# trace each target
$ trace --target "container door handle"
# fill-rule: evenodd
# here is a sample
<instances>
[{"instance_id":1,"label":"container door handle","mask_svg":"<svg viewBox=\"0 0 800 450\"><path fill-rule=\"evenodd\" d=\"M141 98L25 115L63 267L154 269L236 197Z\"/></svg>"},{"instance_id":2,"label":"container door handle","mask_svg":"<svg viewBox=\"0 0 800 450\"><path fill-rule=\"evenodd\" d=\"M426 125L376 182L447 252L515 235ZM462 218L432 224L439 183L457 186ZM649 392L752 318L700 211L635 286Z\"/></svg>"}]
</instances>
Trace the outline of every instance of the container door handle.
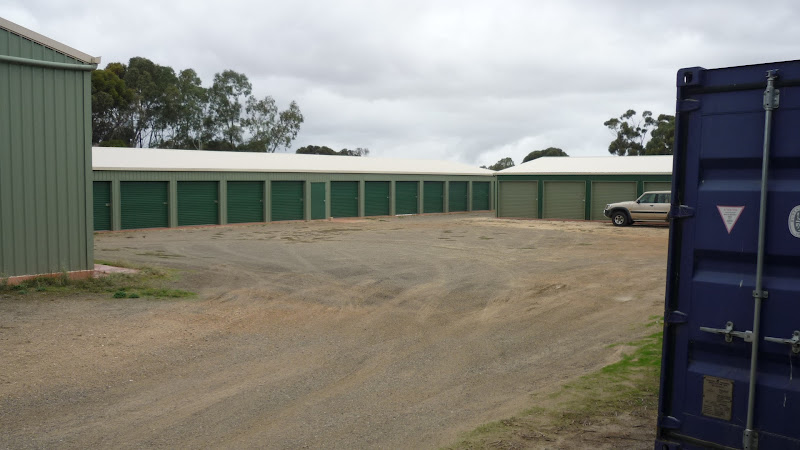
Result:
<instances>
[{"instance_id":1,"label":"container door handle","mask_svg":"<svg viewBox=\"0 0 800 450\"><path fill-rule=\"evenodd\" d=\"M721 329L705 327L700 327L700 331L724 335L726 342L732 342L733 337L741 338L746 342L752 342L753 340L752 331L749 330L745 331L735 331L733 323L734 322L728 321L725 328Z\"/></svg>"},{"instance_id":2,"label":"container door handle","mask_svg":"<svg viewBox=\"0 0 800 450\"><path fill-rule=\"evenodd\" d=\"M796 354L800 353L800 330L794 330L792 337L788 339L772 337L765 336L764 339L765 341L791 345L792 349L792 352Z\"/></svg>"}]
</instances>

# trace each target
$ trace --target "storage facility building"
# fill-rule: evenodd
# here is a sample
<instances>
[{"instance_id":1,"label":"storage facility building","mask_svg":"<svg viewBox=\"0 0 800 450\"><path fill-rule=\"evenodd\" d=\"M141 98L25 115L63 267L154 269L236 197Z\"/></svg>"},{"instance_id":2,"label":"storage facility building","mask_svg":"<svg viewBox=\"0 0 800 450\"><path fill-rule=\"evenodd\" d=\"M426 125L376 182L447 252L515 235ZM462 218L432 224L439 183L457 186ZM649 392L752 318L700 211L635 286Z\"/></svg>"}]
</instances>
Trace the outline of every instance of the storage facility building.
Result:
<instances>
[{"instance_id":1,"label":"storage facility building","mask_svg":"<svg viewBox=\"0 0 800 450\"><path fill-rule=\"evenodd\" d=\"M91 72L100 60L13 23L0 18L0 134L0 278L19 279L23 276L70 272L74 275L88 275L93 266L91 163Z\"/></svg>"},{"instance_id":2,"label":"storage facility building","mask_svg":"<svg viewBox=\"0 0 800 450\"><path fill-rule=\"evenodd\" d=\"M338 156L151 149L109 148L95 147L93 151L94 185L94 230L112 230L240 223L472 211L491 211L494 206L494 172L450 161L417 160Z\"/></svg>"},{"instance_id":3,"label":"storage facility building","mask_svg":"<svg viewBox=\"0 0 800 450\"><path fill-rule=\"evenodd\" d=\"M602 157L544 157L497 172L497 216L512 218L539 218L593 220L604 220L603 209L609 203L633 200L646 191L671 189L672 155L658 155L654 156Z\"/></svg>"}]
</instances>

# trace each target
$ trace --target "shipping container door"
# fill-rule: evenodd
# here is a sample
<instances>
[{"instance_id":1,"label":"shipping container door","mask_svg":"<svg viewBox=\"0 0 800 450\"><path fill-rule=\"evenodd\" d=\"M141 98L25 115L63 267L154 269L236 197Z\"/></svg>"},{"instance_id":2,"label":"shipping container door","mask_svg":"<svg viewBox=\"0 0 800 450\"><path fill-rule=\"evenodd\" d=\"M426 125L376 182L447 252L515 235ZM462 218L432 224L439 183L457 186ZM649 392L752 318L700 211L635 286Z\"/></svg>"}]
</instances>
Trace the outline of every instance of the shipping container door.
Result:
<instances>
[{"instance_id":1,"label":"shipping container door","mask_svg":"<svg viewBox=\"0 0 800 450\"><path fill-rule=\"evenodd\" d=\"M467 211L468 203L467 194L468 196L468 183L459 181L455 182L451 181L449 184L449 194L448 198L449 212L454 212Z\"/></svg>"},{"instance_id":2,"label":"shipping container door","mask_svg":"<svg viewBox=\"0 0 800 450\"><path fill-rule=\"evenodd\" d=\"M156 181L121 181L120 186L121 229L130 229L169 227L168 213L168 182Z\"/></svg>"},{"instance_id":3,"label":"shipping container door","mask_svg":"<svg viewBox=\"0 0 800 450\"><path fill-rule=\"evenodd\" d=\"M585 219L585 182L564 182L546 181L543 186L544 190L543 195L543 218L566 219Z\"/></svg>"},{"instance_id":4,"label":"shipping container door","mask_svg":"<svg viewBox=\"0 0 800 450\"><path fill-rule=\"evenodd\" d=\"M311 182L311 220L326 219L326 182Z\"/></svg>"},{"instance_id":5,"label":"shipping container door","mask_svg":"<svg viewBox=\"0 0 800 450\"><path fill-rule=\"evenodd\" d=\"M228 223L239 223L264 222L264 207L263 203L264 189L264 182L260 181L229 181L227 184L227 219Z\"/></svg>"},{"instance_id":6,"label":"shipping container door","mask_svg":"<svg viewBox=\"0 0 800 450\"><path fill-rule=\"evenodd\" d=\"M304 181L273 181L271 184L271 215L273 221L296 220L304 220Z\"/></svg>"},{"instance_id":7,"label":"shipping container door","mask_svg":"<svg viewBox=\"0 0 800 450\"><path fill-rule=\"evenodd\" d=\"M93 181L93 205L94 227L94 231L111 230L111 183L106 181Z\"/></svg>"},{"instance_id":8,"label":"shipping container door","mask_svg":"<svg viewBox=\"0 0 800 450\"><path fill-rule=\"evenodd\" d=\"M218 189L219 183L215 181L180 181L177 186L178 190L178 226L215 224L219 223L219 212Z\"/></svg>"},{"instance_id":9,"label":"shipping container door","mask_svg":"<svg viewBox=\"0 0 800 450\"><path fill-rule=\"evenodd\" d=\"M520 218L538 218L538 183L535 181L501 181L498 183L499 189L499 200L498 211L499 217Z\"/></svg>"},{"instance_id":10,"label":"shipping container door","mask_svg":"<svg viewBox=\"0 0 800 450\"><path fill-rule=\"evenodd\" d=\"M331 217L358 217L358 187L359 183L356 181L331 181Z\"/></svg>"},{"instance_id":11,"label":"shipping container door","mask_svg":"<svg viewBox=\"0 0 800 450\"><path fill-rule=\"evenodd\" d=\"M424 184L424 192L423 213L440 213L444 212L444 182L438 181L426 181Z\"/></svg>"},{"instance_id":12,"label":"shipping container door","mask_svg":"<svg viewBox=\"0 0 800 450\"><path fill-rule=\"evenodd\" d=\"M490 209L490 182L472 182L472 211L484 211Z\"/></svg>"},{"instance_id":13,"label":"shipping container door","mask_svg":"<svg viewBox=\"0 0 800 450\"><path fill-rule=\"evenodd\" d=\"M395 199L395 206L396 214L418 214L418 182L414 181L398 181L395 185L396 192Z\"/></svg>"},{"instance_id":14,"label":"shipping container door","mask_svg":"<svg viewBox=\"0 0 800 450\"><path fill-rule=\"evenodd\" d=\"M625 201L631 201L636 200L637 196L636 182L592 182L592 193L591 220L602 220L606 219L603 212L607 204Z\"/></svg>"},{"instance_id":15,"label":"shipping container door","mask_svg":"<svg viewBox=\"0 0 800 450\"><path fill-rule=\"evenodd\" d=\"M390 181L367 181L365 184L365 216L375 216L390 215Z\"/></svg>"},{"instance_id":16,"label":"shipping container door","mask_svg":"<svg viewBox=\"0 0 800 450\"><path fill-rule=\"evenodd\" d=\"M742 448L748 413L749 381L755 380L753 427L757 442L749 448L770 449L800 449L800 380L793 381L795 371L800 375L800 181L800 126L800 61L712 70L695 68L679 71L675 155L681 169L673 174L674 191L669 264L667 275L666 315L658 437L660 449L664 442L711 443L717 448ZM757 289L763 150L768 116L763 104L774 105L765 94L767 70L779 69L780 104L772 113L764 226L763 293ZM757 342L756 377L750 378L751 354ZM764 303L760 315L755 312L756 303Z\"/></svg>"},{"instance_id":17,"label":"shipping container door","mask_svg":"<svg viewBox=\"0 0 800 450\"><path fill-rule=\"evenodd\" d=\"M671 191L671 182L643 182L644 191Z\"/></svg>"}]
</instances>

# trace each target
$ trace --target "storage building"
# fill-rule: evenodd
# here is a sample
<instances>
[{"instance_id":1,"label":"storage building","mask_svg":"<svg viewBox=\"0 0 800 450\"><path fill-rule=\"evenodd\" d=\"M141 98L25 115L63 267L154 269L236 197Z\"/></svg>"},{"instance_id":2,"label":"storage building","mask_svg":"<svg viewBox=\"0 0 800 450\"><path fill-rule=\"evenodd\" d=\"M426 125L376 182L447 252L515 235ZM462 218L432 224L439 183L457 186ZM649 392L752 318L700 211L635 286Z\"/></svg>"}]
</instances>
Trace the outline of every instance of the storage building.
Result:
<instances>
[{"instance_id":1,"label":"storage building","mask_svg":"<svg viewBox=\"0 0 800 450\"><path fill-rule=\"evenodd\" d=\"M603 157L542 157L497 173L497 216L512 218L538 218L596 220L604 220L603 209L607 203L634 200L645 191L658 190L671 190L672 156L666 155L653 156Z\"/></svg>"},{"instance_id":2,"label":"storage building","mask_svg":"<svg viewBox=\"0 0 800 450\"><path fill-rule=\"evenodd\" d=\"M337 156L153 149L105 148L95 147L93 151L94 185L94 230L111 230L278 221L493 210L494 172L450 161L417 160Z\"/></svg>"},{"instance_id":3,"label":"storage building","mask_svg":"<svg viewBox=\"0 0 800 450\"><path fill-rule=\"evenodd\" d=\"M12 282L23 276L70 272L74 275L87 275L93 267L91 164L91 72L101 60L8 21L0 17L0 278L11 278Z\"/></svg>"}]
</instances>

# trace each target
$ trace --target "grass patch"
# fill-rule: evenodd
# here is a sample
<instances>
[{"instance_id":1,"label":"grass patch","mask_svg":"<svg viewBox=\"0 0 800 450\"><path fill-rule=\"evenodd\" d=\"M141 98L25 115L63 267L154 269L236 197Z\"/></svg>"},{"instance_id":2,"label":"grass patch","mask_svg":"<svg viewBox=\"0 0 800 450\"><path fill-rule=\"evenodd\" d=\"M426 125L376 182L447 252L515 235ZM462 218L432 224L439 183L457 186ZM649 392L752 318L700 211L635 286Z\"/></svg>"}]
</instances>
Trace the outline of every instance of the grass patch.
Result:
<instances>
[{"instance_id":1,"label":"grass patch","mask_svg":"<svg viewBox=\"0 0 800 450\"><path fill-rule=\"evenodd\" d=\"M177 278L174 272L154 267L136 266L119 262L99 260L95 263L140 270L135 274L110 274L104 277L79 280L72 280L65 273L57 277L42 277L31 279L15 285L10 285L4 280L0 280L0 294L25 295L33 291L46 295L63 296L67 295L94 294L106 295L111 298L155 298L159 299L170 298L189 298L197 295L192 292L168 287L168 284Z\"/></svg>"},{"instance_id":2,"label":"grass patch","mask_svg":"<svg viewBox=\"0 0 800 450\"><path fill-rule=\"evenodd\" d=\"M559 434L571 435L589 430L591 426L607 424L619 424L622 416L648 422L654 420L657 407L661 356L662 334L660 330L636 341L616 344L630 349L619 361L564 385L557 391L546 396L536 394L532 400L538 404L511 418L485 424L464 435L460 441L445 449L469 449L545 447L558 438ZM660 316L652 316L645 327L655 327L662 324Z\"/></svg>"}]
</instances>

